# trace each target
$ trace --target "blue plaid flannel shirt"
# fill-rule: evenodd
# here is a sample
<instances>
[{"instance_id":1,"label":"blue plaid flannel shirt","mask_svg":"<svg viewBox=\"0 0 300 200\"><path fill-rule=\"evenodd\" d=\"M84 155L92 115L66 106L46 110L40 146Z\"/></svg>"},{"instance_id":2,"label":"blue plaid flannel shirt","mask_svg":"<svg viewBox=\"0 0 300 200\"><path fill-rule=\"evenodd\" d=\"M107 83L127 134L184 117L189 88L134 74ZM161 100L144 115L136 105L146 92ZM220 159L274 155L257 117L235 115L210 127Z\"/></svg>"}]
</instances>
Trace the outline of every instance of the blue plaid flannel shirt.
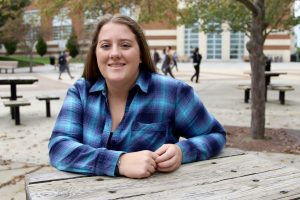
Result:
<instances>
[{"instance_id":1,"label":"blue plaid flannel shirt","mask_svg":"<svg viewBox=\"0 0 300 200\"><path fill-rule=\"evenodd\" d=\"M157 74L144 71L140 71L136 84L132 88L129 93L126 105L124 117L112 135L109 142L112 122L111 116L109 110L105 80L101 77L94 83L89 82L83 78L79 79L68 91L62 107L55 124L49 143L49 151L50 161L53 166L60 170L80 173L92 175L102 175L115 176L115 169L119 158L122 153L146 150L154 151L164 144L170 143L176 144L181 148L183 155L182 163L188 163L207 159L218 154L222 149L226 142L226 133L222 126L206 109L191 86L181 81ZM179 141L180 136L187 139Z\"/></svg>"}]
</instances>

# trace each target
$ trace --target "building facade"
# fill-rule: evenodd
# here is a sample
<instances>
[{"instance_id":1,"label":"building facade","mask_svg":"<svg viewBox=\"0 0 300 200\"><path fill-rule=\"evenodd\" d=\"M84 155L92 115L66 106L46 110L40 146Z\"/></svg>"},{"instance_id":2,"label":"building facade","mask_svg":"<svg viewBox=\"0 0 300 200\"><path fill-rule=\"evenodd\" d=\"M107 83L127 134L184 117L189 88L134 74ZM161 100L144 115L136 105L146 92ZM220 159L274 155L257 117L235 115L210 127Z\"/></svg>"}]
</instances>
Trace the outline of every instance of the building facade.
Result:
<instances>
[{"instance_id":1,"label":"building facade","mask_svg":"<svg viewBox=\"0 0 300 200\"><path fill-rule=\"evenodd\" d=\"M170 46L177 52L178 56L181 61L189 61L194 48L198 46L204 60L220 60L224 61L231 60L247 60L249 56L246 48L246 44L249 40L244 33L227 31L228 27L224 24L220 27L223 31L220 33L205 33L199 30L199 25L195 24L190 27L172 25L165 22L162 21L158 22L153 22L146 24L141 24L151 50L157 49L161 53L163 48ZM48 48L48 55L57 55L60 51L64 50L68 38L73 30L77 36L80 46L80 50L83 54L87 52L90 42L91 36L98 19L89 19L86 14L79 10L70 14L67 9L63 8L56 16L50 17L40 14L39 10L33 7L29 7L25 13L24 18L28 20L35 19L34 23L38 26L43 37L47 42ZM288 32L277 32L269 35L265 42L264 53L274 61L285 62L290 61L290 56L294 48L294 44L293 35ZM0 53L3 54L5 51L2 46ZM125 15L127 10L121 10ZM16 53L23 53L19 49Z\"/></svg>"}]
</instances>

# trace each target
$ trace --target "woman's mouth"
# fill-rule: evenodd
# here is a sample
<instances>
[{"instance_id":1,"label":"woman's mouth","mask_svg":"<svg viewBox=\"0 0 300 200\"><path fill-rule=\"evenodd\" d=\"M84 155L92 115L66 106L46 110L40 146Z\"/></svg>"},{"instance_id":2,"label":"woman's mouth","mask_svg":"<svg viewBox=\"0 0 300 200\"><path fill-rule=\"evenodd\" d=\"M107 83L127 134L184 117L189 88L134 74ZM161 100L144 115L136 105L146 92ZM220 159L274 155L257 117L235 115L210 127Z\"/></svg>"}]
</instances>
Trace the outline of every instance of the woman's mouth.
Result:
<instances>
[{"instance_id":1,"label":"woman's mouth","mask_svg":"<svg viewBox=\"0 0 300 200\"><path fill-rule=\"evenodd\" d=\"M124 64L126 63L112 63L108 64L109 67L116 68L120 68L126 65Z\"/></svg>"}]
</instances>

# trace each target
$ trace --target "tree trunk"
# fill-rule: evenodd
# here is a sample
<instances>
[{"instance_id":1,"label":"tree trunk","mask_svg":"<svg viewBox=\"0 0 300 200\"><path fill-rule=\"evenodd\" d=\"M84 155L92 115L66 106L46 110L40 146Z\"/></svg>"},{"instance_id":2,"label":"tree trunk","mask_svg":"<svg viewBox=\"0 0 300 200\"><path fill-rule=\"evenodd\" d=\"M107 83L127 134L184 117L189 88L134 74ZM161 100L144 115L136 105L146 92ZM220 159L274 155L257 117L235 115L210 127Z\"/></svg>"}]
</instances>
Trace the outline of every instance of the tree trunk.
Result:
<instances>
[{"instance_id":1,"label":"tree trunk","mask_svg":"<svg viewBox=\"0 0 300 200\"><path fill-rule=\"evenodd\" d=\"M31 51L30 54L30 65L29 63L30 67L30 73L34 72L33 71L32 66L33 68L33 61L32 63L33 57L33 51Z\"/></svg>"},{"instance_id":2,"label":"tree trunk","mask_svg":"<svg viewBox=\"0 0 300 200\"><path fill-rule=\"evenodd\" d=\"M251 107L251 126L250 130L251 134L254 139L264 139L265 127L265 74L264 76L265 68L265 57L263 52L263 48L265 39L263 33L264 28L265 30L265 18L264 1L262 0L255 1L256 7L258 12L253 14L253 18L250 35L251 34L250 40L247 44L247 48L249 52L250 56L251 72L252 72L251 79L251 100L252 98Z\"/></svg>"}]
</instances>

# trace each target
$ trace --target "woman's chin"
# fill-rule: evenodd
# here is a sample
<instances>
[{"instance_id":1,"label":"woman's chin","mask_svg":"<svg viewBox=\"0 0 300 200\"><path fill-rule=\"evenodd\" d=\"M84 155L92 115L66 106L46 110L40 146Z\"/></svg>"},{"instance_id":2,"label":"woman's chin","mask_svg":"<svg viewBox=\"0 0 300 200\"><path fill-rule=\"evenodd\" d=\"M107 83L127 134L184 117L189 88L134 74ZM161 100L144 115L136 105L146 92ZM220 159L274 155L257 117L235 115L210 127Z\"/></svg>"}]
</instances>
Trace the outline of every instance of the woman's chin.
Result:
<instances>
[{"instance_id":1,"label":"woman's chin","mask_svg":"<svg viewBox=\"0 0 300 200\"><path fill-rule=\"evenodd\" d=\"M122 83L126 82L125 77L121 76L110 76L106 78L106 82L107 81L111 83L117 84L118 83Z\"/></svg>"}]
</instances>

